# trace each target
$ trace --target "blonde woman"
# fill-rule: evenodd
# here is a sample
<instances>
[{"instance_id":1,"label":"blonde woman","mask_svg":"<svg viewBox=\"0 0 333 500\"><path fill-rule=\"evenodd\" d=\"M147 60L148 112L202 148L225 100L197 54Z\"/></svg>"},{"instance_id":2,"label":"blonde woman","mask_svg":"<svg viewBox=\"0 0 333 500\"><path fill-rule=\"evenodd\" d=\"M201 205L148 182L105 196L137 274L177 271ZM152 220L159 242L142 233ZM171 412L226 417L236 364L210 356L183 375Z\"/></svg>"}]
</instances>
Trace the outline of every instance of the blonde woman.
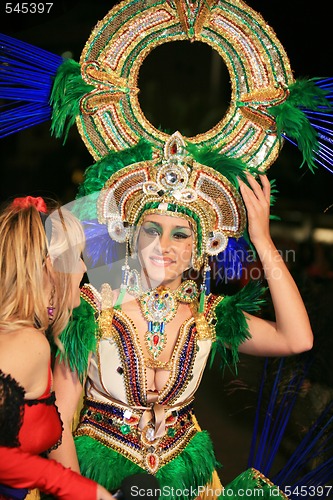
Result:
<instances>
[{"instance_id":1,"label":"blonde woman","mask_svg":"<svg viewBox=\"0 0 333 500\"><path fill-rule=\"evenodd\" d=\"M0 278L1 282L0 299L0 408L1 425L0 440L0 498L24 498L30 488L36 487L63 500L78 498L90 500L113 498L111 494L94 482L66 469L55 461L38 456L61 443L62 425L52 389L52 379L50 345L47 335L48 331L56 344L61 345L57 339L59 332L66 326L73 308L80 303L79 285L85 271L85 266L81 258L84 236L79 222L66 210L56 208L49 212L43 198L26 197L14 200L0 215Z\"/></svg>"}]
</instances>

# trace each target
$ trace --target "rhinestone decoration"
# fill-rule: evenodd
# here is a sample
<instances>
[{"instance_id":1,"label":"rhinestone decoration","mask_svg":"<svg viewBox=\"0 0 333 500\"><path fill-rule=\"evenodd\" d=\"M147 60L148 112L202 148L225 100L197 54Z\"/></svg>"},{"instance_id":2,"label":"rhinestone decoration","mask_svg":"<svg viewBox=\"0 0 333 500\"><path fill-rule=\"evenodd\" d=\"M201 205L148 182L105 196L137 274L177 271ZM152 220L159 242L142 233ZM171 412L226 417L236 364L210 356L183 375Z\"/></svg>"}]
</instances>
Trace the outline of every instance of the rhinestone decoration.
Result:
<instances>
[{"instance_id":1,"label":"rhinestone decoration","mask_svg":"<svg viewBox=\"0 0 333 500\"><path fill-rule=\"evenodd\" d=\"M214 232L213 236L208 240L206 250L208 255L213 256L211 255L216 255L223 251L227 246L228 242L228 239L224 233L220 232Z\"/></svg>"},{"instance_id":2,"label":"rhinestone decoration","mask_svg":"<svg viewBox=\"0 0 333 500\"><path fill-rule=\"evenodd\" d=\"M148 453L145 460L146 466L151 473L155 473L158 469L159 465L159 459L158 455L154 454L155 453L150 453L149 455Z\"/></svg>"},{"instance_id":3,"label":"rhinestone decoration","mask_svg":"<svg viewBox=\"0 0 333 500\"><path fill-rule=\"evenodd\" d=\"M165 323L171 321L177 312L178 302L175 296L170 290L163 287L158 287L157 289L147 292L140 297L139 301L143 315L148 323L148 330L145 335L146 344L151 355L155 359L160 355L166 344Z\"/></svg>"},{"instance_id":4,"label":"rhinestone decoration","mask_svg":"<svg viewBox=\"0 0 333 500\"><path fill-rule=\"evenodd\" d=\"M120 220L112 220L108 222L108 232L111 238L115 241L119 243L123 243L126 241L127 231L124 226L122 221Z\"/></svg>"}]
</instances>

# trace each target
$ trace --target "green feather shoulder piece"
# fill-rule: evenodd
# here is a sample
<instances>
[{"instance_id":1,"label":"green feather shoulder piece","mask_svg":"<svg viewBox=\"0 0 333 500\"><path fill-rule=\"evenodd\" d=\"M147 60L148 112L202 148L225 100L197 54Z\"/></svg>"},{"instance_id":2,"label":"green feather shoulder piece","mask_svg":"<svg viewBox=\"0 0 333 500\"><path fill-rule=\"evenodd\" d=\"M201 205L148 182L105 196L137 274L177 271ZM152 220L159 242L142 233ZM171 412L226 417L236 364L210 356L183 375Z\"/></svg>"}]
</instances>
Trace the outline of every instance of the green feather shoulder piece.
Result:
<instances>
[{"instance_id":1,"label":"green feather shoulder piece","mask_svg":"<svg viewBox=\"0 0 333 500\"><path fill-rule=\"evenodd\" d=\"M57 356L60 356L60 361L65 361L73 372L75 371L78 373L81 383L84 381L87 371L89 354L96 350L98 325L95 316L98 308L90 301L88 302L85 292L89 285L85 285L81 293L81 302L80 306L74 309L72 317L63 333L59 337L65 351L61 352L58 348Z\"/></svg>"},{"instance_id":2,"label":"green feather shoulder piece","mask_svg":"<svg viewBox=\"0 0 333 500\"><path fill-rule=\"evenodd\" d=\"M221 368L228 366L232 366L237 373L237 364L239 359L238 350L240 344L250 337L246 320L246 312L253 313L259 310L264 301L262 297L265 289L259 282L250 281L247 285L234 295L224 297L217 300L217 304L215 308L215 327L216 341L213 343L211 355L211 365L217 353L221 356Z\"/></svg>"}]
</instances>

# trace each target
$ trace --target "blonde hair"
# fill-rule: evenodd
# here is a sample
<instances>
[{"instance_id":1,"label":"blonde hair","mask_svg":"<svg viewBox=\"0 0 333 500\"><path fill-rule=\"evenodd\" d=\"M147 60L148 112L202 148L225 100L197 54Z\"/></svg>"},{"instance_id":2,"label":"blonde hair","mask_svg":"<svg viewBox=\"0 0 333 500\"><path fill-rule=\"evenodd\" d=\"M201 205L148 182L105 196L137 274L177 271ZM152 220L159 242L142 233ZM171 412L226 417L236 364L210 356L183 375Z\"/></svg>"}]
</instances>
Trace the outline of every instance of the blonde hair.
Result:
<instances>
[{"instance_id":1,"label":"blonde hair","mask_svg":"<svg viewBox=\"0 0 333 500\"><path fill-rule=\"evenodd\" d=\"M20 208L10 205L0 214L0 329L10 331L23 327L33 327L45 331L50 325L47 308L49 297L45 297L45 283L51 283L55 290L55 307L51 326L55 338L64 329L72 312L71 305L72 283L71 274L79 261L84 243L84 235L82 227L78 220L67 210L59 208L54 209L48 216L39 212L35 206ZM48 256L53 266L46 265Z\"/></svg>"}]
</instances>

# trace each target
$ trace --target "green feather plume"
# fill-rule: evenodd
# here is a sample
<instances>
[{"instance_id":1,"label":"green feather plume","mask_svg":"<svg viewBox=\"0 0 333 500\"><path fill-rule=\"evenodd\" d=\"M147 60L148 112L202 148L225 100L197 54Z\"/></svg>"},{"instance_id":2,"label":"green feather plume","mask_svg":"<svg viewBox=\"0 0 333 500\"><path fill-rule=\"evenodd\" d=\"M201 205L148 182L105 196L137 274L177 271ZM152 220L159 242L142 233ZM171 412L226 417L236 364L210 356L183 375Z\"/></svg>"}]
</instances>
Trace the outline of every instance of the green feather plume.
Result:
<instances>
[{"instance_id":1,"label":"green feather plume","mask_svg":"<svg viewBox=\"0 0 333 500\"><path fill-rule=\"evenodd\" d=\"M84 381L87 372L89 353L96 350L96 342L97 324L92 306L81 297L81 301L80 306L74 309L72 317L65 330L61 333L60 338L64 348L64 352L58 350L57 354L61 361L65 361L73 372L75 371L78 373L81 383Z\"/></svg>"},{"instance_id":2,"label":"green feather plume","mask_svg":"<svg viewBox=\"0 0 333 500\"><path fill-rule=\"evenodd\" d=\"M241 343L250 338L250 334L248 329L245 312L252 313L257 312L265 301L262 297L266 289L257 281L250 281L240 291L233 295L225 296L216 307L215 312L217 321L215 326L216 340L212 347L210 364L212 365L217 352L221 357L220 365L223 370L225 366L233 367L237 374L237 364L239 360L238 348Z\"/></svg>"},{"instance_id":3,"label":"green feather plume","mask_svg":"<svg viewBox=\"0 0 333 500\"><path fill-rule=\"evenodd\" d=\"M138 162L150 160L152 157L152 148L151 144L141 139L136 145L118 152L112 152L86 169L84 182L80 185L76 199L76 205L74 209L75 214L82 220L91 220L97 218L97 199L107 180L115 173L125 167ZM83 201L80 203L80 198Z\"/></svg>"},{"instance_id":4,"label":"green feather plume","mask_svg":"<svg viewBox=\"0 0 333 500\"><path fill-rule=\"evenodd\" d=\"M219 153L219 152L208 147L202 147L188 143L186 147L189 152L197 162L212 168L228 179L237 189L239 187L238 178L247 183L246 172L249 172L253 175L260 174L258 168L250 167L239 158L233 158Z\"/></svg>"},{"instance_id":5,"label":"green feather plume","mask_svg":"<svg viewBox=\"0 0 333 500\"><path fill-rule=\"evenodd\" d=\"M327 96L328 92L323 90L317 84L316 86L316 81L321 80L318 78L314 78L312 79L297 79L294 83L290 85L289 90L290 93L287 100L289 103L296 107L296 106L309 109L310 110L317 110L323 108L331 108L331 106L326 96Z\"/></svg>"},{"instance_id":6,"label":"green feather plume","mask_svg":"<svg viewBox=\"0 0 333 500\"><path fill-rule=\"evenodd\" d=\"M277 131L279 135L285 134L297 143L299 149L302 153L303 156L302 167L306 162L312 173L316 167L313 154L314 152L318 151L319 147L316 130L311 125L309 120L303 111L286 101L282 104L274 108L270 108L270 113L274 115L276 119Z\"/></svg>"},{"instance_id":7,"label":"green feather plume","mask_svg":"<svg viewBox=\"0 0 333 500\"><path fill-rule=\"evenodd\" d=\"M215 457L211 440L206 430L196 433L183 451L175 458L159 469L156 475L162 491L161 500L172 500L174 495L166 493L174 491L185 492L176 498L180 500L190 500L197 495L189 494L200 486L204 486L211 481L213 472L219 465ZM145 473L146 471L122 455L88 436L76 436L75 441L81 473L101 484L110 491L118 489L124 478L133 474ZM188 488L189 496L184 494Z\"/></svg>"},{"instance_id":8,"label":"green feather plume","mask_svg":"<svg viewBox=\"0 0 333 500\"><path fill-rule=\"evenodd\" d=\"M327 111L331 109L331 105L326 97L327 93L315 84L316 79L300 79L295 81L289 88L290 93L286 101L279 105L268 108L269 113L275 117L277 130L278 135L287 136L297 143L299 149L303 156L302 167L306 162L311 172L314 172L316 165L314 161L314 154L318 151L319 147L317 132L311 124L303 109Z\"/></svg>"},{"instance_id":9,"label":"green feather plume","mask_svg":"<svg viewBox=\"0 0 333 500\"><path fill-rule=\"evenodd\" d=\"M260 472L253 468L249 468L238 475L238 476L225 486L225 498L238 499L243 497L244 492L246 492L248 497L259 497L265 500L270 500L273 498L286 498L282 491L263 475Z\"/></svg>"},{"instance_id":10,"label":"green feather plume","mask_svg":"<svg viewBox=\"0 0 333 500\"><path fill-rule=\"evenodd\" d=\"M65 143L69 131L80 111L80 100L85 94L90 92L94 87L84 82L81 75L80 64L71 59L67 59L58 68L54 81L50 98L50 104L52 108L51 123L51 134L58 138L64 137L63 143Z\"/></svg>"}]
</instances>

